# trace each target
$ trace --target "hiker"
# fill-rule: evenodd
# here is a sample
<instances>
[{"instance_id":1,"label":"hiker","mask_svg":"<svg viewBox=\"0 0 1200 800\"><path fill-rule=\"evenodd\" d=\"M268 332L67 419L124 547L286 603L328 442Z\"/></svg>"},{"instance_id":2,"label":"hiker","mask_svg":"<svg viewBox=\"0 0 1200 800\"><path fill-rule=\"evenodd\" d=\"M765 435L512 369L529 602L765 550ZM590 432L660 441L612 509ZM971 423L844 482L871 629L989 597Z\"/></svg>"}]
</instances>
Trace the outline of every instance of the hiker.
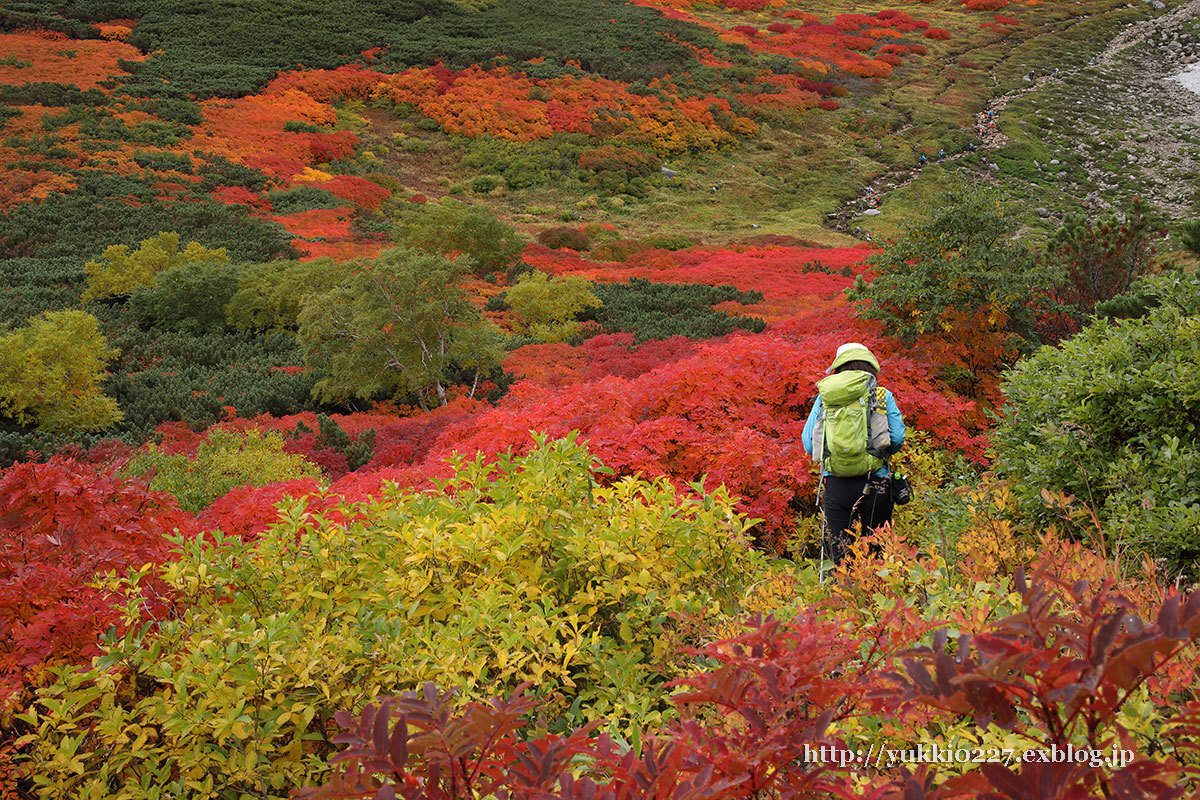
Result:
<instances>
[{"instance_id":1,"label":"hiker","mask_svg":"<svg viewBox=\"0 0 1200 800\"><path fill-rule=\"evenodd\" d=\"M925 154L921 154L919 160L919 166L924 167L927 163L928 160Z\"/></svg>"},{"instance_id":2,"label":"hiker","mask_svg":"<svg viewBox=\"0 0 1200 800\"><path fill-rule=\"evenodd\" d=\"M817 383L818 395L801 435L805 451L822 465L820 496L823 518L822 559L826 545L835 565L843 559L851 542L851 527L860 520L867 530L891 522L894 504L891 496L889 457L900 449L905 439L905 427L901 413L890 391L875 384L880 363L867 347L855 341L840 346L827 373L832 373Z\"/></svg>"},{"instance_id":3,"label":"hiker","mask_svg":"<svg viewBox=\"0 0 1200 800\"><path fill-rule=\"evenodd\" d=\"M1060 72L1058 67L1054 67L1052 75L1052 78L1057 79L1059 78Z\"/></svg>"},{"instance_id":4,"label":"hiker","mask_svg":"<svg viewBox=\"0 0 1200 800\"><path fill-rule=\"evenodd\" d=\"M942 163L946 155L944 149L940 149L938 155L938 163Z\"/></svg>"},{"instance_id":5,"label":"hiker","mask_svg":"<svg viewBox=\"0 0 1200 800\"><path fill-rule=\"evenodd\" d=\"M975 144L972 140L967 144L967 148L969 152L974 152L975 148Z\"/></svg>"}]
</instances>

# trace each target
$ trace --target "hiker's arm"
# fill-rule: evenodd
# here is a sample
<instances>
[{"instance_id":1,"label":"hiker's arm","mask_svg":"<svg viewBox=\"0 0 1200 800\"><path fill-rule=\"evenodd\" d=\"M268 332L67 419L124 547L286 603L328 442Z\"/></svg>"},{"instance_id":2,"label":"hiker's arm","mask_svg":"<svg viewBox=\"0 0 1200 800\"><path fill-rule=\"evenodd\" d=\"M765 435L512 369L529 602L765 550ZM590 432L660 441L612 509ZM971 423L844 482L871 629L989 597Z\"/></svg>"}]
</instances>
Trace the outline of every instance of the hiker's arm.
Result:
<instances>
[{"instance_id":1,"label":"hiker's arm","mask_svg":"<svg viewBox=\"0 0 1200 800\"><path fill-rule=\"evenodd\" d=\"M891 444L889 455L897 452L905 442L906 428L901 413L892 394L889 390L885 396L890 440Z\"/></svg>"},{"instance_id":2,"label":"hiker's arm","mask_svg":"<svg viewBox=\"0 0 1200 800\"><path fill-rule=\"evenodd\" d=\"M802 434L802 443L805 450L810 456L813 454L813 438L814 428L820 412L821 404L821 400L819 396L816 400L804 427Z\"/></svg>"}]
</instances>

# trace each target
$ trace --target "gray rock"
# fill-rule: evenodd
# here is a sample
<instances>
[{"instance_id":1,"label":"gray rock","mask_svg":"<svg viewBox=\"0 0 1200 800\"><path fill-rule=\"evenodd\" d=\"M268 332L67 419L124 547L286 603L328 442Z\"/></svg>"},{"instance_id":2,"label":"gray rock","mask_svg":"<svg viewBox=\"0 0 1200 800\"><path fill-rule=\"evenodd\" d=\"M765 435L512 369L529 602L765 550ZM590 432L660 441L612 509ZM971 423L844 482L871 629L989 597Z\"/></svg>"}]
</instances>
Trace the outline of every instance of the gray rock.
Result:
<instances>
[{"instance_id":1,"label":"gray rock","mask_svg":"<svg viewBox=\"0 0 1200 800\"><path fill-rule=\"evenodd\" d=\"M677 176L678 172L674 170L670 169L666 167L662 167L661 172L666 178L671 179Z\"/></svg>"},{"instance_id":2,"label":"gray rock","mask_svg":"<svg viewBox=\"0 0 1200 800\"><path fill-rule=\"evenodd\" d=\"M1036 212L1040 218L1049 218L1050 214L1049 210L1043 207L1036 208Z\"/></svg>"},{"instance_id":3,"label":"gray rock","mask_svg":"<svg viewBox=\"0 0 1200 800\"><path fill-rule=\"evenodd\" d=\"M1056 166L1060 164L1061 163L1059 159L1051 159L1049 162L1050 165L1054 165Z\"/></svg>"},{"instance_id":4,"label":"gray rock","mask_svg":"<svg viewBox=\"0 0 1200 800\"><path fill-rule=\"evenodd\" d=\"M864 210L863 215L866 216L873 216L880 215L881 211L875 208Z\"/></svg>"}]
</instances>

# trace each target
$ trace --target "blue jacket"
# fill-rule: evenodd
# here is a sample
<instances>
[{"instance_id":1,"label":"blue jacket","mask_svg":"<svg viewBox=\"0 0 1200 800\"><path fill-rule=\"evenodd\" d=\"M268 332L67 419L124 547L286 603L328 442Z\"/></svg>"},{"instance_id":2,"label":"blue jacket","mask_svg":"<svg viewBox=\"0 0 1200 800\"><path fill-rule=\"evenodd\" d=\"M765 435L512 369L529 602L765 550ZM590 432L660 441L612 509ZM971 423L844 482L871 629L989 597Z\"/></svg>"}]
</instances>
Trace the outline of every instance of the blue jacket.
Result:
<instances>
[{"instance_id":1,"label":"blue jacket","mask_svg":"<svg viewBox=\"0 0 1200 800\"><path fill-rule=\"evenodd\" d=\"M884 388L889 432L891 444L887 455L893 455L898 451L905 441L906 428L900 411L890 391ZM820 396L818 396L806 422L802 435L802 442L805 450L810 456L814 453L813 438L814 428L817 420L821 414L823 405ZM887 474L887 467L882 467L874 474L883 476ZM823 470L824 475L830 475L829 471Z\"/></svg>"}]
</instances>

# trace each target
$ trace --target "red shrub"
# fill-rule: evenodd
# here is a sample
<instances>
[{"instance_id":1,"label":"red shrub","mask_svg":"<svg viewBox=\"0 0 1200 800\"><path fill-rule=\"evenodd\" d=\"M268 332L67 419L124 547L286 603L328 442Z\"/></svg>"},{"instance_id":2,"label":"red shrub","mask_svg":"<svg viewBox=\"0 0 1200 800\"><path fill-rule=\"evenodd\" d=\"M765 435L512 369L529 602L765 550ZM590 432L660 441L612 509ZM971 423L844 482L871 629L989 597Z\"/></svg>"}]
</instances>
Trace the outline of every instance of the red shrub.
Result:
<instances>
[{"instance_id":1,"label":"red shrub","mask_svg":"<svg viewBox=\"0 0 1200 800\"><path fill-rule=\"evenodd\" d=\"M221 530L227 534L239 536L244 539L253 538L277 521L279 513L274 505L289 497L300 497L320 493L320 482L313 477L282 482L261 487L245 486L236 488L214 502L197 517L198 525L205 530Z\"/></svg>"},{"instance_id":2,"label":"red shrub","mask_svg":"<svg viewBox=\"0 0 1200 800\"><path fill-rule=\"evenodd\" d=\"M368 179L355 176L343 175L338 175L331 180L320 183L319 187L325 189L341 199L347 200L361 207L371 209L377 208L391 196L391 191Z\"/></svg>"},{"instance_id":3,"label":"red shrub","mask_svg":"<svg viewBox=\"0 0 1200 800\"><path fill-rule=\"evenodd\" d=\"M930 28L924 34L925 38L941 40L946 40L950 38L949 32L940 28Z\"/></svg>"},{"instance_id":4,"label":"red shrub","mask_svg":"<svg viewBox=\"0 0 1200 800\"><path fill-rule=\"evenodd\" d=\"M307 144L312 160L317 163L336 160L352 156L359 142L357 135L349 131L337 131L332 133L315 133L303 134L308 137Z\"/></svg>"},{"instance_id":5,"label":"red shrub","mask_svg":"<svg viewBox=\"0 0 1200 800\"><path fill-rule=\"evenodd\" d=\"M165 537L177 529L189 535L196 530L191 516L179 510L172 496L148 490L142 481L120 479L68 458L56 457L43 464L17 464L0 474L0 692L9 695L38 680L46 666L83 663L98 653L98 636L119 620L120 599L88 585L97 574L110 570L121 572L165 559L171 550Z\"/></svg>"}]
</instances>

